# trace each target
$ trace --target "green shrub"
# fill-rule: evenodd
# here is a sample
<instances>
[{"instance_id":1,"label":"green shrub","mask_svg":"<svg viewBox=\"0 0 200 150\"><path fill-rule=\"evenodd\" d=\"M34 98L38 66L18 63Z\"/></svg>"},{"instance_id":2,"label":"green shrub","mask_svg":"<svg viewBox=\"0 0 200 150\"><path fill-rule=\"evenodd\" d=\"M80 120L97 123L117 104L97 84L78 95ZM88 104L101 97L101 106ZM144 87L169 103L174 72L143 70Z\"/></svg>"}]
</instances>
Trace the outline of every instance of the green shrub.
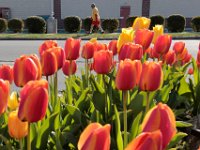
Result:
<instances>
[{"instance_id":1,"label":"green shrub","mask_svg":"<svg viewBox=\"0 0 200 150\"><path fill-rule=\"evenodd\" d=\"M169 32L183 32L185 27L186 21L184 16L178 14L176 15L172 15L167 18L167 27Z\"/></svg>"},{"instance_id":2,"label":"green shrub","mask_svg":"<svg viewBox=\"0 0 200 150\"><path fill-rule=\"evenodd\" d=\"M75 33L80 31L81 29L82 23L82 19L81 21L80 17L76 16L67 16L69 17L65 17L64 22L64 27L65 31L66 31L70 33Z\"/></svg>"},{"instance_id":3,"label":"green shrub","mask_svg":"<svg viewBox=\"0 0 200 150\"><path fill-rule=\"evenodd\" d=\"M13 31L14 33L21 32L22 32L24 27L24 23L23 20L15 18L16 19L13 19L9 20L8 25L9 30Z\"/></svg>"},{"instance_id":4,"label":"green shrub","mask_svg":"<svg viewBox=\"0 0 200 150\"><path fill-rule=\"evenodd\" d=\"M7 24L8 24L6 19L2 18L0 18L0 33L5 32L7 28Z\"/></svg>"},{"instance_id":5,"label":"green shrub","mask_svg":"<svg viewBox=\"0 0 200 150\"><path fill-rule=\"evenodd\" d=\"M91 17L86 17L83 21L83 28L86 32L90 31L90 26L91 28L92 21Z\"/></svg>"},{"instance_id":6,"label":"green shrub","mask_svg":"<svg viewBox=\"0 0 200 150\"><path fill-rule=\"evenodd\" d=\"M195 16L197 17L193 17L191 21L191 28L192 26L193 31L198 32L200 32L200 16Z\"/></svg>"},{"instance_id":7,"label":"green shrub","mask_svg":"<svg viewBox=\"0 0 200 150\"><path fill-rule=\"evenodd\" d=\"M107 32L112 33L118 29L119 24L119 20L117 19L106 19L102 21L102 26L103 30Z\"/></svg>"},{"instance_id":8,"label":"green shrub","mask_svg":"<svg viewBox=\"0 0 200 150\"><path fill-rule=\"evenodd\" d=\"M46 22L42 17L36 16L31 16L27 18L26 21L26 26L28 30L29 33L46 33L46 29L47 27Z\"/></svg>"},{"instance_id":9,"label":"green shrub","mask_svg":"<svg viewBox=\"0 0 200 150\"><path fill-rule=\"evenodd\" d=\"M126 27L129 28L127 27L132 27L134 20L139 16L130 16L132 17L128 17L126 20Z\"/></svg>"},{"instance_id":10,"label":"green shrub","mask_svg":"<svg viewBox=\"0 0 200 150\"><path fill-rule=\"evenodd\" d=\"M151 16L150 19L151 19L150 30L152 30L155 25L163 25L164 27L164 20L165 20L163 16L157 15L153 16Z\"/></svg>"}]
</instances>

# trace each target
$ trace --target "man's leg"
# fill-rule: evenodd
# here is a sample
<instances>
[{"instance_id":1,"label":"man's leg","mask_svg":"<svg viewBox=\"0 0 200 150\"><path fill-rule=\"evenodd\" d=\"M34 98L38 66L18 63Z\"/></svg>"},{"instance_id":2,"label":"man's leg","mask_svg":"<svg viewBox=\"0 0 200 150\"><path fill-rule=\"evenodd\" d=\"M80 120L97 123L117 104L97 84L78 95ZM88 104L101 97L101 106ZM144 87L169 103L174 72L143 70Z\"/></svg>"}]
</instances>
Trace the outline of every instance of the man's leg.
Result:
<instances>
[{"instance_id":1,"label":"man's leg","mask_svg":"<svg viewBox=\"0 0 200 150\"><path fill-rule=\"evenodd\" d=\"M89 34L90 33L91 34L93 30L94 25L92 23L91 25Z\"/></svg>"},{"instance_id":2,"label":"man's leg","mask_svg":"<svg viewBox=\"0 0 200 150\"><path fill-rule=\"evenodd\" d=\"M104 31L99 23L98 28L100 29L101 33L104 33Z\"/></svg>"}]
</instances>

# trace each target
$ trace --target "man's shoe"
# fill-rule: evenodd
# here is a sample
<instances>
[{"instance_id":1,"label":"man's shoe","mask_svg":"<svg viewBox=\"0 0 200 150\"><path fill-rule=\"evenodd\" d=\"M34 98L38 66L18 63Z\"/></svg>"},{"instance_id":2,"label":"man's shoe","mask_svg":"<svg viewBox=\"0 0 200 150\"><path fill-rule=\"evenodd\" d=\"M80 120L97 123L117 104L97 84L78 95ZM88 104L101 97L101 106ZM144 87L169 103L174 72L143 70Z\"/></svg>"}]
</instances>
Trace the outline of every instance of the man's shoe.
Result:
<instances>
[{"instance_id":1,"label":"man's shoe","mask_svg":"<svg viewBox=\"0 0 200 150\"><path fill-rule=\"evenodd\" d=\"M105 31L101 31L102 35L104 32Z\"/></svg>"}]
</instances>

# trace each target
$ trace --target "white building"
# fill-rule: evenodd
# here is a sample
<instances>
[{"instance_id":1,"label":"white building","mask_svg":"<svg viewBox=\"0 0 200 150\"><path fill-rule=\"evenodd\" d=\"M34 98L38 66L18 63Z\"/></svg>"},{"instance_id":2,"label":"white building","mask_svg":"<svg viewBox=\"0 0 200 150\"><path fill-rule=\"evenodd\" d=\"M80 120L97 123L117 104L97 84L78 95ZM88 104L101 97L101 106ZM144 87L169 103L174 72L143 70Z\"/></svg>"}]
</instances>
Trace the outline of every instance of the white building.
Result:
<instances>
[{"instance_id":1,"label":"white building","mask_svg":"<svg viewBox=\"0 0 200 150\"><path fill-rule=\"evenodd\" d=\"M54 0L54 7L55 17L59 20L60 26L62 23L62 19L68 16L76 15L82 18L85 18L90 15L91 11L90 4L95 3L99 9L101 18L117 18L122 19L122 26L125 19L129 16L144 16L161 15L167 17L172 14L180 14L184 16L189 20L195 16L199 16L200 14L199 8L200 4L200 0ZM0 17L16 18L20 18L25 19L29 16L36 15L42 16L47 18L51 13L51 0L0 0Z\"/></svg>"}]
</instances>

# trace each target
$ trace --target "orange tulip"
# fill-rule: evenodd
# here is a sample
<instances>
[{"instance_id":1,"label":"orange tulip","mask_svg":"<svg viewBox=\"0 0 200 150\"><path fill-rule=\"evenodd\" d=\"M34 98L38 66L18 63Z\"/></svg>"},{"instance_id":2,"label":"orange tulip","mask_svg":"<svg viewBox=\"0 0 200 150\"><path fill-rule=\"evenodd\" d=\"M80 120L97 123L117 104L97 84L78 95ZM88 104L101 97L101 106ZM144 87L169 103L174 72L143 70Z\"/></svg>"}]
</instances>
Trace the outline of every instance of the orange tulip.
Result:
<instances>
[{"instance_id":1,"label":"orange tulip","mask_svg":"<svg viewBox=\"0 0 200 150\"><path fill-rule=\"evenodd\" d=\"M13 68L11 66L7 65L3 65L1 66L0 67L0 78L4 80L8 80L10 83L11 85L13 81Z\"/></svg>"},{"instance_id":2,"label":"orange tulip","mask_svg":"<svg viewBox=\"0 0 200 150\"><path fill-rule=\"evenodd\" d=\"M52 50L55 54L57 62L57 66L58 70L61 69L65 60L65 55L64 50L60 47L54 47L56 48L52 48Z\"/></svg>"},{"instance_id":3,"label":"orange tulip","mask_svg":"<svg viewBox=\"0 0 200 150\"><path fill-rule=\"evenodd\" d=\"M18 115L18 111L14 111L10 113L8 119L8 131L10 136L17 139L20 139L24 137L28 134L28 122L23 122L19 119L17 113Z\"/></svg>"},{"instance_id":4,"label":"orange tulip","mask_svg":"<svg viewBox=\"0 0 200 150\"><path fill-rule=\"evenodd\" d=\"M158 131L150 132L146 132L142 133L129 143L127 147L126 146L125 150L163 150L162 147L162 132L161 134L160 130L156 130Z\"/></svg>"},{"instance_id":5,"label":"orange tulip","mask_svg":"<svg viewBox=\"0 0 200 150\"><path fill-rule=\"evenodd\" d=\"M173 47L173 51L174 50L176 54L181 54L183 51L185 47L185 43L180 41L181 42L175 42Z\"/></svg>"},{"instance_id":6,"label":"orange tulip","mask_svg":"<svg viewBox=\"0 0 200 150\"><path fill-rule=\"evenodd\" d=\"M163 25L155 25L155 27L153 27L154 35L152 42L154 45L155 43L155 42L159 36L163 34L164 30Z\"/></svg>"},{"instance_id":7,"label":"orange tulip","mask_svg":"<svg viewBox=\"0 0 200 150\"><path fill-rule=\"evenodd\" d=\"M142 67L142 71L140 79L140 83L139 85L141 90L146 91L154 91L160 88L163 78L163 72L160 64L159 63L146 61L146 63L145 61Z\"/></svg>"},{"instance_id":8,"label":"orange tulip","mask_svg":"<svg viewBox=\"0 0 200 150\"><path fill-rule=\"evenodd\" d=\"M136 31L135 34L135 43L138 44L142 45L144 51L149 47L151 43L153 38L154 32L151 31L147 29L140 29Z\"/></svg>"},{"instance_id":9,"label":"orange tulip","mask_svg":"<svg viewBox=\"0 0 200 150\"><path fill-rule=\"evenodd\" d=\"M71 75L75 74L75 73L77 69L77 65L75 61L74 60L70 61L69 60L65 60L64 64L62 68L63 73L68 76Z\"/></svg>"},{"instance_id":10,"label":"orange tulip","mask_svg":"<svg viewBox=\"0 0 200 150\"><path fill-rule=\"evenodd\" d=\"M39 49L39 53L41 56L43 52L51 48L58 47L58 43L56 41L52 40L48 40L44 41L40 46Z\"/></svg>"},{"instance_id":11,"label":"orange tulip","mask_svg":"<svg viewBox=\"0 0 200 150\"><path fill-rule=\"evenodd\" d=\"M169 50L164 56L164 62L165 60L166 64L173 65L176 61L176 55L174 51L173 50Z\"/></svg>"},{"instance_id":12,"label":"orange tulip","mask_svg":"<svg viewBox=\"0 0 200 150\"><path fill-rule=\"evenodd\" d=\"M9 96L10 89L10 85L8 81L5 80L5 81L2 79L0 79L0 115L5 112L5 111L7 107Z\"/></svg>"},{"instance_id":13,"label":"orange tulip","mask_svg":"<svg viewBox=\"0 0 200 150\"><path fill-rule=\"evenodd\" d=\"M89 41L87 43L83 45L82 52L81 56L86 59L91 59L93 57L94 53L96 50L97 49L95 45L96 45L96 44Z\"/></svg>"},{"instance_id":14,"label":"orange tulip","mask_svg":"<svg viewBox=\"0 0 200 150\"><path fill-rule=\"evenodd\" d=\"M58 68L58 64L57 57L53 49L49 49L45 51L44 51L41 56L41 61L42 71L44 76L48 76L53 75L56 71L57 73Z\"/></svg>"},{"instance_id":15,"label":"orange tulip","mask_svg":"<svg viewBox=\"0 0 200 150\"><path fill-rule=\"evenodd\" d=\"M132 27L134 31L135 29L135 31L139 29L148 29L150 25L151 20L149 18L143 17L137 17L134 21L133 26Z\"/></svg>"},{"instance_id":16,"label":"orange tulip","mask_svg":"<svg viewBox=\"0 0 200 150\"><path fill-rule=\"evenodd\" d=\"M114 53L112 54L115 55L117 54L117 40L112 40L109 42L108 49L110 50Z\"/></svg>"},{"instance_id":17,"label":"orange tulip","mask_svg":"<svg viewBox=\"0 0 200 150\"><path fill-rule=\"evenodd\" d=\"M129 59L125 59L123 62L121 59L119 66L118 65L118 70L116 75L116 79L115 81L117 89L122 90L128 90L133 89L135 85L139 82L140 78L140 75L142 71L142 66L141 62L137 60L133 61Z\"/></svg>"},{"instance_id":18,"label":"orange tulip","mask_svg":"<svg viewBox=\"0 0 200 150\"><path fill-rule=\"evenodd\" d=\"M69 60L76 60L79 56L80 44L81 40L79 39L68 38L65 43L65 49L64 47L65 51L66 59Z\"/></svg>"},{"instance_id":19,"label":"orange tulip","mask_svg":"<svg viewBox=\"0 0 200 150\"><path fill-rule=\"evenodd\" d=\"M28 81L33 80L39 80L41 77L42 76L41 71L41 66L38 57L35 55L22 55L21 57L16 59L14 63L13 71L14 77L14 81L16 85L16 86L20 87L25 85Z\"/></svg>"},{"instance_id":20,"label":"orange tulip","mask_svg":"<svg viewBox=\"0 0 200 150\"><path fill-rule=\"evenodd\" d=\"M154 48L157 53L161 55L162 55L166 54L169 50L171 44L172 38L170 35L165 34L160 36L159 36L156 41L154 45Z\"/></svg>"},{"instance_id":21,"label":"orange tulip","mask_svg":"<svg viewBox=\"0 0 200 150\"><path fill-rule=\"evenodd\" d=\"M20 92L20 102L18 116L21 121L28 121L29 123L36 122L43 119L46 113L47 108L48 104L48 82L45 80L39 80L35 81L30 81L24 86Z\"/></svg>"},{"instance_id":22,"label":"orange tulip","mask_svg":"<svg viewBox=\"0 0 200 150\"><path fill-rule=\"evenodd\" d=\"M106 74L110 72L112 68L113 62L113 56L112 51L104 50L99 50L101 51L96 51L94 54L93 60L94 60L93 64L94 70L96 73L101 74Z\"/></svg>"},{"instance_id":23,"label":"orange tulip","mask_svg":"<svg viewBox=\"0 0 200 150\"><path fill-rule=\"evenodd\" d=\"M78 143L78 150L110 150L110 130L111 126L108 124L107 124L103 126L101 124L97 123L90 123L85 129L80 136Z\"/></svg>"},{"instance_id":24,"label":"orange tulip","mask_svg":"<svg viewBox=\"0 0 200 150\"><path fill-rule=\"evenodd\" d=\"M132 43L125 43L121 48L119 54L119 60L129 59L134 60L140 60L142 58L143 54L143 50L141 45Z\"/></svg>"},{"instance_id":25,"label":"orange tulip","mask_svg":"<svg viewBox=\"0 0 200 150\"><path fill-rule=\"evenodd\" d=\"M176 123L175 116L172 110L165 104L159 103L159 104L155 106L150 110L148 112L145 116L145 117L142 124L142 132L153 132L159 130L161 131L163 138L163 144L162 149L165 149L173 137L176 133Z\"/></svg>"}]
</instances>

